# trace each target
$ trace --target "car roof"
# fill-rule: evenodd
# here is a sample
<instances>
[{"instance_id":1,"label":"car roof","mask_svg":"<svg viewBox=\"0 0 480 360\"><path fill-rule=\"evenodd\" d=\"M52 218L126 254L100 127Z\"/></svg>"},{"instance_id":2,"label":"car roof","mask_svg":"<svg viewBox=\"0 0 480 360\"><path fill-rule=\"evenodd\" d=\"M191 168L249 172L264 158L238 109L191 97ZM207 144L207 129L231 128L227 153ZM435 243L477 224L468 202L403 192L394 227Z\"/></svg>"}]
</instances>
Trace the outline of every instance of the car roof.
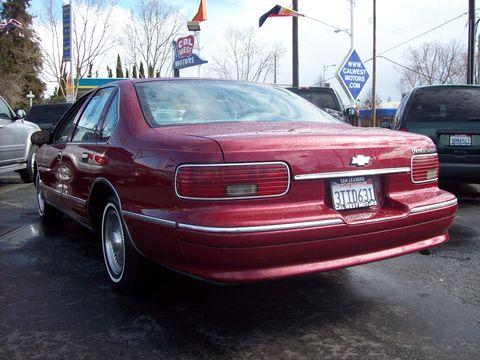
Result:
<instances>
[{"instance_id":1,"label":"car roof","mask_svg":"<svg viewBox=\"0 0 480 360\"><path fill-rule=\"evenodd\" d=\"M56 107L67 108L71 106L73 104L71 103L53 103L51 104L39 104L31 105L33 106L30 108L36 107L34 108L48 107L52 107L50 108Z\"/></svg>"},{"instance_id":2,"label":"car roof","mask_svg":"<svg viewBox=\"0 0 480 360\"><path fill-rule=\"evenodd\" d=\"M480 90L480 85L472 84L438 84L434 85L428 85L416 87L414 90L423 90L445 88L479 88Z\"/></svg>"}]
</instances>

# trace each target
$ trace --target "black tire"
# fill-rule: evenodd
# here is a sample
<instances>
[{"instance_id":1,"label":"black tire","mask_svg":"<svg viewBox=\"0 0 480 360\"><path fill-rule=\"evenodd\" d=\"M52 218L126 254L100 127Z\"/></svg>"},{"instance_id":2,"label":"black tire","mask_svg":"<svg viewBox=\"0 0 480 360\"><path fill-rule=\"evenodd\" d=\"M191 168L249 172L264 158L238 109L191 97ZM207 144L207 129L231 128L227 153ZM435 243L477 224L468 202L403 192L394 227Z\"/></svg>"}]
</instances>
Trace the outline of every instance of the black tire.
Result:
<instances>
[{"instance_id":1,"label":"black tire","mask_svg":"<svg viewBox=\"0 0 480 360\"><path fill-rule=\"evenodd\" d=\"M103 256L108 279L111 286L120 293L132 295L140 289L145 265L145 260L134 247L122 218L120 208L116 197L109 197L106 202L102 212L101 225L101 239Z\"/></svg>"},{"instance_id":2,"label":"black tire","mask_svg":"<svg viewBox=\"0 0 480 360\"><path fill-rule=\"evenodd\" d=\"M24 183L31 183L35 181L35 159L38 148L37 146L33 145L30 151L29 158L28 156L27 163L27 168L19 171L19 174L21 178Z\"/></svg>"},{"instance_id":3,"label":"black tire","mask_svg":"<svg viewBox=\"0 0 480 360\"><path fill-rule=\"evenodd\" d=\"M35 184L37 196L37 207L38 213L43 222L48 223L54 223L58 221L62 217L62 213L54 207L46 202L44 199L43 193L40 184L40 177L38 171L34 173L36 173L36 179Z\"/></svg>"}]
</instances>

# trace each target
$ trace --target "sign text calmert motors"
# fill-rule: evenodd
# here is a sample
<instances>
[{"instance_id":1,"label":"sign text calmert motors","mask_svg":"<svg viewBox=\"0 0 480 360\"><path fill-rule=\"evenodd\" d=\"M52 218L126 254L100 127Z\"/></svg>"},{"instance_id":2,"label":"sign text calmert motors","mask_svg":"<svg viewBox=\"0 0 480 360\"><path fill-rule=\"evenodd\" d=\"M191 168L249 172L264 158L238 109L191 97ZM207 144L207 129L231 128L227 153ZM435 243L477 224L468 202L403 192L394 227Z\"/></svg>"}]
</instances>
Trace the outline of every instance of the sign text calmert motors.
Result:
<instances>
[{"instance_id":1,"label":"sign text calmert motors","mask_svg":"<svg viewBox=\"0 0 480 360\"><path fill-rule=\"evenodd\" d=\"M346 90L350 95L352 99L357 100L357 99L369 78L369 75L364 65L356 51L357 50L353 50L347 57L345 61L338 71L337 75Z\"/></svg>"},{"instance_id":2,"label":"sign text calmert motors","mask_svg":"<svg viewBox=\"0 0 480 360\"><path fill-rule=\"evenodd\" d=\"M203 64L208 62L207 61L200 59L197 55L193 53L195 39L193 35L190 35L186 37L180 38L173 42L175 57L173 64L173 68L175 70Z\"/></svg>"}]
</instances>

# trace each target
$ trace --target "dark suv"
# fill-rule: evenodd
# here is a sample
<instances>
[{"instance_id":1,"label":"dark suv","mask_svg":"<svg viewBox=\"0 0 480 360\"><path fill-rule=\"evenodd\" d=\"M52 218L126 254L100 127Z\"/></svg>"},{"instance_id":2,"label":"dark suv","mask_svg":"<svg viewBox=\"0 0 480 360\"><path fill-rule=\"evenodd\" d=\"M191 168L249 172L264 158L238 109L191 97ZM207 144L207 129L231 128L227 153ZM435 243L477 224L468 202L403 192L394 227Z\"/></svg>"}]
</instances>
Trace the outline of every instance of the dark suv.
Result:
<instances>
[{"instance_id":1,"label":"dark suv","mask_svg":"<svg viewBox=\"0 0 480 360\"><path fill-rule=\"evenodd\" d=\"M440 164L440 178L479 182L480 178L480 86L470 85L440 85L415 88L404 97L396 113L392 129L419 133L429 136L436 143Z\"/></svg>"},{"instance_id":2,"label":"dark suv","mask_svg":"<svg viewBox=\"0 0 480 360\"><path fill-rule=\"evenodd\" d=\"M42 130L53 130L56 124L63 114L70 108L71 104L69 103L59 103L55 104L49 104L33 105L28 112L26 118L27 121L37 124Z\"/></svg>"},{"instance_id":3,"label":"dark suv","mask_svg":"<svg viewBox=\"0 0 480 360\"><path fill-rule=\"evenodd\" d=\"M287 89L304 98L336 118L347 123L352 123L355 112L355 108L348 108L345 110L344 106L337 92L333 88L327 87L319 87L316 86L312 87L301 87L297 88L291 87Z\"/></svg>"}]
</instances>

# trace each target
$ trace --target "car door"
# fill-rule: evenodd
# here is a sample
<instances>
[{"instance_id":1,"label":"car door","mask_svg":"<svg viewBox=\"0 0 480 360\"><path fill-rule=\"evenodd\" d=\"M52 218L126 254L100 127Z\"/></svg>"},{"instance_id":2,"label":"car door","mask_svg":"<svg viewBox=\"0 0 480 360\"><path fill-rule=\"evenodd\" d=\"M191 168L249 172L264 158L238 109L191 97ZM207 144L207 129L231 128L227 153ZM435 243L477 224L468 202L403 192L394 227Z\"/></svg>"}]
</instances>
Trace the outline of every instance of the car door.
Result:
<instances>
[{"instance_id":1,"label":"car door","mask_svg":"<svg viewBox=\"0 0 480 360\"><path fill-rule=\"evenodd\" d=\"M42 146L37 153L36 159L44 197L47 202L59 208L63 208L63 204L61 196L62 190L62 178L64 176L64 170L61 163L61 158L72 130L73 124L77 116L88 96L78 100L67 113L63 116L58 125L55 129L53 134L51 143Z\"/></svg>"},{"instance_id":2,"label":"car door","mask_svg":"<svg viewBox=\"0 0 480 360\"><path fill-rule=\"evenodd\" d=\"M0 166L21 162L25 161L26 144L25 143L25 134L24 129L15 122L15 118L13 112L4 100L0 97Z\"/></svg>"},{"instance_id":3,"label":"car door","mask_svg":"<svg viewBox=\"0 0 480 360\"><path fill-rule=\"evenodd\" d=\"M78 221L88 224L88 218L86 204L93 179L91 168L95 157L97 141L99 140L99 132L98 125L104 114L109 99L116 88L114 86L98 89L90 99L75 124L71 139L67 144L62 154L62 195L64 207L69 215Z\"/></svg>"}]
</instances>

